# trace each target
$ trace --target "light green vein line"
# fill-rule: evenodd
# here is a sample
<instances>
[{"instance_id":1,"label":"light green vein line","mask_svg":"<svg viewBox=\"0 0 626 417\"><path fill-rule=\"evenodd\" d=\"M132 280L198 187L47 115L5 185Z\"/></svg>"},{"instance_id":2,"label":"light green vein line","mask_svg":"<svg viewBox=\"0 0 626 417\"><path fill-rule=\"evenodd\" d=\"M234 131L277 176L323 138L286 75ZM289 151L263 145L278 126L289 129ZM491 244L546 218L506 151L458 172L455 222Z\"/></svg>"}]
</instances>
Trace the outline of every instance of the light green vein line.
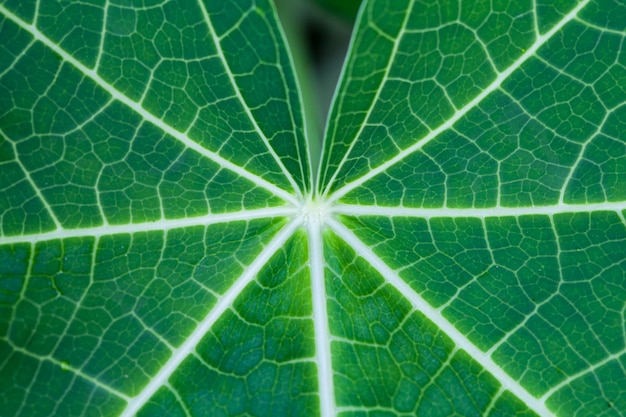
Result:
<instances>
[{"instance_id":1,"label":"light green vein line","mask_svg":"<svg viewBox=\"0 0 626 417\"><path fill-rule=\"evenodd\" d=\"M238 212L218 214L208 214L203 216L181 219L166 219L150 222L119 225L109 225L77 229L58 230L38 234L0 237L0 244L27 243L34 243L58 239L64 239L76 237L94 237L119 234L133 234L141 232L158 231L165 231L184 227L205 226L210 224L225 223L237 221L250 221L254 219L284 217L293 217L298 214L298 209L290 207L278 207L276 208L266 208L251 210L243 210Z\"/></svg>"},{"instance_id":2,"label":"light green vein line","mask_svg":"<svg viewBox=\"0 0 626 417\"><path fill-rule=\"evenodd\" d=\"M622 350L616 353L612 354L608 356L602 360L583 370L566 378L558 384L554 386L543 395L540 400L544 402L548 400L553 394L557 392L562 388L571 384L575 381L587 375L592 373L601 367L609 363L615 361L619 367L620 366L621 358L623 358L626 353L626 349L622 349Z\"/></svg>"},{"instance_id":3,"label":"light green vein line","mask_svg":"<svg viewBox=\"0 0 626 417\"><path fill-rule=\"evenodd\" d=\"M7 66L4 70L0 72L0 79L4 77L5 75L6 74L13 70L16 63L20 61L27 53L32 47L35 43L35 39L33 39L18 53L20 54L16 54L12 61L11 65L7 65Z\"/></svg>"},{"instance_id":4,"label":"light green vein line","mask_svg":"<svg viewBox=\"0 0 626 417\"><path fill-rule=\"evenodd\" d=\"M487 407L483 410L483 415L485 416L489 416L497 403L505 392L505 390L501 386L498 391L495 395L493 395L490 402Z\"/></svg>"},{"instance_id":5,"label":"light green vein line","mask_svg":"<svg viewBox=\"0 0 626 417\"><path fill-rule=\"evenodd\" d=\"M192 417L191 411L187 408L187 405L176 389L168 383L164 384L164 385L175 397L178 402L179 406L183 409L184 412L187 417Z\"/></svg>"},{"instance_id":6,"label":"light green vein line","mask_svg":"<svg viewBox=\"0 0 626 417\"><path fill-rule=\"evenodd\" d=\"M472 343L443 316L440 310L432 307L388 266L374 252L346 227L332 218L327 218L327 225L375 269L379 272L386 281L397 289L412 305L416 309L422 313L447 335L458 347L467 353L501 383L504 388L510 391L535 412L541 416L550 416L554 415L546 408L545 402L534 397L515 380L503 371L491 358Z\"/></svg>"},{"instance_id":7,"label":"light green vein line","mask_svg":"<svg viewBox=\"0 0 626 417\"><path fill-rule=\"evenodd\" d=\"M603 33L608 33L619 36L621 38L626 38L626 32L623 30L619 30L600 26L590 21L584 19L578 16L575 20L588 27Z\"/></svg>"},{"instance_id":8,"label":"light green vein line","mask_svg":"<svg viewBox=\"0 0 626 417\"><path fill-rule=\"evenodd\" d=\"M95 70L90 69L70 55L42 33L33 25L25 22L1 5L0 12L23 29L27 31L37 39L80 71L95 82L115 99L127 106L146 120L181 142L187 147L212 160L224 168L229 170L278 196L294 205L298 203L298 198L289 192L233 163L193 141L183 133L176 130L144 109L141 104L128 98L99 76Z\"/></svg>"},{"instance_id":9,"label":"light green vein line","mask_svg":"<svg viewBox=\"0 0 626 417\"><path fill-rule=\"evenodd\" d=\"M28 248L29 254L26 272L23 279L23 283L19 292L19 295L14 305L20 305L23 301L27 300L26 294L31 287L31 280L35 263L36 252L32 246ZM5 334L9 335L13 334L13 327L18 314L18 308L11 308L9 311L6 323L9 324ZM3 335L0 339L5 338L10 341L9 337ZM5 362L3 358L0 362L1 363Z\"/></svg>"},{"instance_id":10,"label":"light green vein line","mask_svg":"<svg viewBox=\"0 0 626 417\"><path fill-rule=\"evenodd\" d=\"M52 208L47 200L43 195L41 191L32 178L29 172L24 166L19 158L19 154L16 147L15 143L11 141L11 143L15 157L15 161L18 165L24 174L26 181L30 184L38 198L46 209L49 215L53 221L55 225L57 230L61 230L62 226ZM0 127L0 133L2 130Z\"/></svg>"},{"instance_id":11,"label":"light green vein line","mask_svg":"<svg viewBox=\"0 0 626 417\"><path fill-rule=\"evenodd\" d=\"M473 109L477 107L482 101L492 93L501 87L502 83L514 72L518 69L527 61L536 54L537 51L569 22L576 18L576 15L592 0L584 0L568 13L563 19L544 35L538 37L536 41L523 55L504 71L498 74L495 80L484 90L465 106L454 114L451 118L437 128L433 130L422 139L398 154L386 162L370 170L363 176L348 183L328 197L329 202L336 201L349 192L407 157L422 148L431 141L437 137L443 132L451 128L459 120Z\"/></svg>"},{"instance_id":12,"label":"light green vein line","mask_svg":"<svg viewBox=\"0 0 626 417\"><path fill-rule=\"evenodd\" d=\"M161 368L155 376L151 378L150 383L135 397L129 403L127 407L120 417L128 417L135 416L142 406L146 404L161 386L165 384L183 361L193 352L200 341L227 309L231 307L237 297L251 281L253 281L260 270L294 233L296 229L302 225L302 220L296 217L282 229L265 247L259 256L247 267L245 271L219 300L215 306L209 313L198 325L192 333L178 349L174 351L169 359Z\"/></svg>"},{"instance_id":13,"label":"light green vein line","mask_svg":"<svg viewBox=\"0 0 626 417\"><path fill-rule=\"evenodd\" d=\"M99 47L94 68L99 69L104 49L104 43L105 41L107 22L108 24L110 0L105 0L105 3L103 7L102 27L101 29Z\"/></svg>"},{"instance_id":14,"label":"light green vein line","mask_svg":"<svg viewBox=\"0 0 626 417\"><path fill-rule=\"evenodd\" d=\"M268 139L260 127L250 109L242 96L229 64L224 54L221 44L221 40L217 35L211 19L206 7L202 1L197 1L202 12L219 57L225 69L230 82L237 98L240 102L247 116L257 133L262 139L266 147L292 186L294 191L298 194L298 197L302 197L300 188L296 183L292 176L286 168L270 143Z\"/></svg>"},{"instance_id":15,"label":"light green vein line","mask_svg":"<svg viewBox=\"0 0 626 417\"><path fill-rule=\"evenodd\" d=\"M8 344L17 352L35 359L39 361L47 361L89 382L95 386L104 390L114 395L127 401L131 399L125 394L111 387L104 384L93 377L84 373L80 370L58 360L50 356L39 356L19 347L15 346L9 341L7 340Z\"/></svg>"}]
</instances>

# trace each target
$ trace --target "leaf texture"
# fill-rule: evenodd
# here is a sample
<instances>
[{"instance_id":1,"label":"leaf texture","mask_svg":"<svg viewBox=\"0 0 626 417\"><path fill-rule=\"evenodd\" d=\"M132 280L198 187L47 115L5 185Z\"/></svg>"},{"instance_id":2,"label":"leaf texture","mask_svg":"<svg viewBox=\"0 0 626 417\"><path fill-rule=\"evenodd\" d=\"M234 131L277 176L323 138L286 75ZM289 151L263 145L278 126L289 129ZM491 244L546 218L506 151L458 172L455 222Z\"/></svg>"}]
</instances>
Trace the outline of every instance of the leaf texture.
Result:
<instances>
[{"instance_id":1,"label":"leaf texture","mask_svg":"<svg viewBox=\"0 0 626 417\"><path fill-rule=\"evenodd\" d=\"M26 2L0 1L0 397L0 416L156 416L314 415L331 416L620 416L626 412L626 5L614 0L550 1L367 1L362 5L327 128L318 176L311 165L299 88L274 6L268 1L65 1Z\"/></svg>"}]
</instances>

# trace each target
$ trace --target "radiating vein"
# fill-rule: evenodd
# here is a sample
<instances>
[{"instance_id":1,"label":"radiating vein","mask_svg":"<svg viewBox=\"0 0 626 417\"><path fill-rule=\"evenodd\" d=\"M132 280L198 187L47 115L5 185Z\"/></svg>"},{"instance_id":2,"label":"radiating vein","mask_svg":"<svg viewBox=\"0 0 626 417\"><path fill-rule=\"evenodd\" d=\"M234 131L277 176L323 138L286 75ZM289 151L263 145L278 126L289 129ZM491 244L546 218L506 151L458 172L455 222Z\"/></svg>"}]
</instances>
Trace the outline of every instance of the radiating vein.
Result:
<instances>
[{"instance_id":1,"label":"radiating vein","mask_svg":"<svg viewBox=\"0 0 626 417\"><path fill-rule=\"evenodd\" d=\"M254 280L259 271L284 244L294 232L302 223L301 219L297 218L286 225L267 245L256 259L247 267L245 271L230 288L219 300L215 306L179 348L172 352L170 359L164 364L156 375L151 379L149 384L135 397L130 401L127 407L121 415L123 417L132 417L145 405L161 386L165 384L183 361L196 347L200 341L227 309L231 307L235 300L249 283Z\"/></svg>"},{"instance_id":2,"label":"radiating vein","mask_svg":"<svg viewBox=\"0 0 626 417\"><path fill-rule=\"evenodd\" d=\"M57 239L64 239L78 237L94 237L119 234L131 234L150 231L166 231L183 227L204 226L211 224L226 223L236 221L246 221L263 218L292 217L296 215L298 211L295 207L284 206L286 207L266 208L219 214L209 214L202 216L179 219L164 219L151 222L116 225L109 225L76 229L62 229L36 234L4 237L0 237L0 244L27 243L32 243Z\"/></svg>"},{"instance_id":3,"label":"radiating vein","mask_svg":"<svg viewBox=\"0 0 626 417\"><path fill-rule=\"evenodd\" d=\"M429 133L423 138L415 143L384 163L370 170L364 175L346 184L332 194L328 199L329 202L336 201L349 192L407 157L422 148L445 131L451 128L458 121L476 107L487 97L492 93L500 88L503 82L506 80L527 61L536 54L539 49L569 22L576 18L577 14L592 0L583 0L567 14L549 31L543 35L539 35L534 44L527 49L513 64L497 75L496 79L471 101L457 112L444 123Z\"/></svg>"},{"instance_id":4,"label":"radiating vein","mask_svg":"<svg viewBox=\"0 0 626 417\"><path fill-rule=\"evenodd\" d=\"M27 31L37 39L80 71L95 82L115 99L126 105L144 119L178 140L187 147L212 160L227 169L280 197L290 203L297 204L298 199L293 195L272 183L222 157L218 154L207 149L191 139L186 135L176 130L143 108L139 102L134 101L122 93L98 75L96 71L87 67L69 54L38 30L34 24L28 24L2 6L0 4L0 12L23 29ZM293 181L290 175L286 177Z\"/></svg>"},{"instance_id":5,"label":"radiating vein","mask_svg":"<svg viewBox=\"0 0 626 417\"><path fill-rule=\"evenodd\" d=\"M392 207L338 204L329 209L334 213L355 216L411 217L427 218L440 217L452 218L465 217L474 217L478 218L535 215L547 215L552 216L567 213L583 213L609 211L620 214L626 207L626 202L604 202L606 203L583 204L559 204L547 206L519 207L470 208L426 208Z\"/></svg>"},{"instance_id":6,"label":"radiating vein","mask_svg":"<svg viewBox=\"0 0 626 417\"><path fill-rule=\"evenodd\" d=\"M199 5L213 41L220 59L237 98L241 104L248 118L252 124L255 130L262 140L268 150L292 186L294 191L301 197L301 192L300 188L296 183L292 176L286 168L257 122L241 93L232 71L223 51L220 38L217 35L210 16L203 1L198 1Z\"/></svg>"},{"instance_id":7,"label":"radiating vein","mask_svg":"<svg viewBox=\"0 0 626 417\"><path fill-rule=\"evenodd\" d=\"M552 414L547 408L544 402L535 398L523 387L506 373L487 355L470 342L468 338L460 332L442 315L440 310L434 308L429 304L376 255L373 251L346 227L334 219L328 218L327 223L332 229L339 236L376 270L377 270L386 281L397 289L412 305L416 309L423 314L438 327L461 349L467 353L501 383L504 388L509 390L534 411L541 416L551 416Z\"/></svg>"},{"instance_id":8,"label":"radiating vein","mask_svg":"<svg viewBox=\"0 0 626 417\"><path fill-rule=\"evenodd\" d=\"M328 319L326 290L325 286L323 245L321 229L322 225L320 221L309 221L307 227L310 270L312 290L313 310L313 315L316 349L316 362L318 370L318 384L321 416L336 416L336 406L335 402L330 343L330 333Z\"/></svg>"}]
</instances>

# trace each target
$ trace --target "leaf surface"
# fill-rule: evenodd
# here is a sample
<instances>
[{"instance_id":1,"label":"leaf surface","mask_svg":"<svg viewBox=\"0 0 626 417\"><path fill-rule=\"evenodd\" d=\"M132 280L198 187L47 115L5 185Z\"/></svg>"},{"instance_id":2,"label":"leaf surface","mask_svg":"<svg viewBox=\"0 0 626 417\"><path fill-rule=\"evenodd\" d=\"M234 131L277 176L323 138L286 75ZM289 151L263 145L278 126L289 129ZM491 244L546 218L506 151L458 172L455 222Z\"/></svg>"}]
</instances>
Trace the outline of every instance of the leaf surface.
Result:
<instances>
[{"instance_id":1,"label":"leaf surface","mask_svg":"<svg viewBox=\"0 0 626 417\"><path fill-rule=\"evenodd\" d=\"M362 6L328 125L317 181L311 167L299 88L273 5L266 1L20 2L0 1L0 312L0 414L10 416L56 415L189 416L271 415L376 416L390 415L617 416L626 413L626 87L625 5L616 1L424 2L371 0Z\"/></svg>"}]
</instances>

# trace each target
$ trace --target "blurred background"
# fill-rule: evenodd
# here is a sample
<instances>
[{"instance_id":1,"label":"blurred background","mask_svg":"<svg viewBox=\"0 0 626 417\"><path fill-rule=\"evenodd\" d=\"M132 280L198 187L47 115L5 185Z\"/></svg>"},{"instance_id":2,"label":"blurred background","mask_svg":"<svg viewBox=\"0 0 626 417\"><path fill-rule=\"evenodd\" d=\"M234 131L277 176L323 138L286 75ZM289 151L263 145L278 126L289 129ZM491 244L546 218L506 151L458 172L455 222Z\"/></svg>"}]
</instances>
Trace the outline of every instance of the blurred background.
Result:
<instances>
[{"instance_id":1,"label":"blurred background","mask_svg":"<svg viewBox=\"0 0 626 417\"><path fill-rule=\"evenodd\" d=\"M309 126L310 133L321 139L329 109L349 44L350 38L361 0L274 0L291 48L302 88L309 124L315 122L315 126Z\"/></svg>"}]
</instances>

